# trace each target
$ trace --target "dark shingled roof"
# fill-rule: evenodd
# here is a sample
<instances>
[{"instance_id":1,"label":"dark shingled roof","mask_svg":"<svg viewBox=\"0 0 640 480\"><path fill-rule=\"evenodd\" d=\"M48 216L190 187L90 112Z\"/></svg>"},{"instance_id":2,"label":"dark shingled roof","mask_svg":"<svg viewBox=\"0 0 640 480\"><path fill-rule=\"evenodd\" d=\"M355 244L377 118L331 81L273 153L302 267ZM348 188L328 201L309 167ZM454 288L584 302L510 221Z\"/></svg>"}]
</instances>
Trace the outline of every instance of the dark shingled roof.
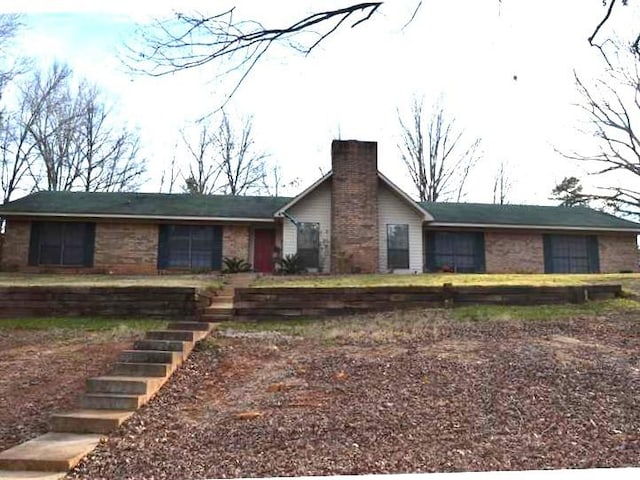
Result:
<instances>
[{"instance_id":1,"label":"dark shingled roof","mask_svg":"<svg viewBox=\"0 0 640 480\"><path fill-rule=\"evenodd\" d=\"M38 192L0 206L0 214L23 213L33 214L102 215L145 217L205 217L271 219L276 210L288 202L291 198L279 197L175 194L135 193Z\"/></svg>"},{"instance_id":2,"label":"dark shingled roof","mask_svg":"<svg viewBox=\"0 0 640 480\"><path fill-rule=\"evenodd\" d=\"M164 217L169 219L184 218L272 219L275 212L293 199L286 197L243 196L175 194L133 193L43 192L38 192L0 206L0 215L23 214L36 216L40 214L90 216ZM423 202L419 204L433 216L435 223L453 224L554 227L561 228L604 229L640 231L640 224L584 207L568 207L517 205L503 205L468 203L439 203Z\"/></svg>"},{"instance_id":3,"label":"dark shingled roof","mask_svg":"<svg viewBox=\"0 0 640 480\"><path fill-rule=\"evenodd\" d=\"M592 228L597 229L619 229L640 230L640 224L585 207L567 207L523 205L504 205L469 203L447 203L421 202L420 205L432 215L437 223L488 225L534 226Z\"/></svg>"}]
</instances>

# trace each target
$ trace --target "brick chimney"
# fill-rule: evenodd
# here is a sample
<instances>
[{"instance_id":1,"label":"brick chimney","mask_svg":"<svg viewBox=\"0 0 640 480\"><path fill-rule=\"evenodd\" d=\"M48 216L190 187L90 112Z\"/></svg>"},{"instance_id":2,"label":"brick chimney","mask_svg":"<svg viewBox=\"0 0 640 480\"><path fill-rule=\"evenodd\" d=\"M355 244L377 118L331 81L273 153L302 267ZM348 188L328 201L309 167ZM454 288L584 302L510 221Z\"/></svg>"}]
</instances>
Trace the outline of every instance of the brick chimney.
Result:
<instances>
[{"instance_id":1,"label":"brick chimney","mask_svg":"<svg viewBox=\"0 0 640 480\"><path fill-rule=\"evenodd\" d=\"M379 242L378 237L378 206L377 143L352 140L333 140L332 145L332 160L331 245L331 273L375 273L378 269Z\"/></svg>"}]
</instances>

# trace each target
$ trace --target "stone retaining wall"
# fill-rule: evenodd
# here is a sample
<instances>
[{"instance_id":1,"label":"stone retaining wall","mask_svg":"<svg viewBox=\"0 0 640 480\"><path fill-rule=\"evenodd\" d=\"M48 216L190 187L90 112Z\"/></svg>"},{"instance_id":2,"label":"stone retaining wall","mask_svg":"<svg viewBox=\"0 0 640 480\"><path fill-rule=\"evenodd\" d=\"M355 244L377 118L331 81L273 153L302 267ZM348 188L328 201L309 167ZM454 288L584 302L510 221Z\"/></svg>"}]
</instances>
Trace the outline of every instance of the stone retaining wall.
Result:
<instances>
[{"instance_id":1,"label":"stone retaining wall","mask_svg":"<svg viewBox=\"0 0 640 480\"><path fill-rule=\"evenodd\" d=\"M620 285L593 285L562 287L502 286L453 286L445 285L441 287L378 287L356 288L254 288L236 289L234 300L235 313L238 318L253 319L281 318L307 316L329 316L365 312L426 307L436 307L477 304L518 305L532 305L574 303L581 303L591 299L607 299L621 296L622 290Z\"/></svg>"},{"instance_id":2,"label":"stone retaining wall","mask_svg":"<svg viewBox=\"0 0 640 480\"><path fill-rule=\"evenodd\" d=\"M192 320L199 318L200 312L211 302L207 293L194 288L182 287L52 287L34 286L32 287L0 287L0 318L53 317L91 317Z\"/></svg>"}]
</instances>

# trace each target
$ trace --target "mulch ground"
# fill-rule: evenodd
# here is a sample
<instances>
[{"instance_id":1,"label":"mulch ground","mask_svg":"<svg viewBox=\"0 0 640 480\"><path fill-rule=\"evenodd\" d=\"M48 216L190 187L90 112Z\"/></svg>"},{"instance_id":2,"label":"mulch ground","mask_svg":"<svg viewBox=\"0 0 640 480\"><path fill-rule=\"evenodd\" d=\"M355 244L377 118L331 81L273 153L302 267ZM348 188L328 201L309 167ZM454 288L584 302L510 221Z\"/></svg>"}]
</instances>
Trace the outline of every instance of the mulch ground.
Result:
<instances>
[{"instance_id":1,"label":"mulch ground","mask_svg":"<svg viewBox=\"0 0 640 480\"><path fill-rule=\"evenodd\" d=\"M344 333L330 338L318 336L293 337L269 332L244 333L227 331L195 352L158 395L69 474L74 479L181 479L383 473L472 471L640 466L640 314L526 323L514 321L465 323L448 320L445 312L425 312L408 328L389 329L388 334L360 335L345 322Z\"/></svg>"},{"instance_id":2,"label":"mulch ground","mask_svg":"<svg viewBox=\"0 0 640 480\"><path fill-rule=\"evenodd\" d=\"M132 340L105 333L79 333L68 330L52 331L0 330L0 452L48 431L48 421L51 413L71 409L84 389L86 378L104 373L115 360L120 350L130 346Z\"/></svg>"}]
</instances>

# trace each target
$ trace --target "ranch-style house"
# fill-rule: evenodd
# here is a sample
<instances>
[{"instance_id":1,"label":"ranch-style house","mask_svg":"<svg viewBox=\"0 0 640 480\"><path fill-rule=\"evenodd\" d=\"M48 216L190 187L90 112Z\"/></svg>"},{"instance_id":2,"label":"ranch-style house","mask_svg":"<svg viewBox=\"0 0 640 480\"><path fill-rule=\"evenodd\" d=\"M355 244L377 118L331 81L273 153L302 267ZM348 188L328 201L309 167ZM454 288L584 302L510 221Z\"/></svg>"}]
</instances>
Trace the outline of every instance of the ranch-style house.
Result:
<instances>
[{"instance_id":1,"label":"ranch-style house","mask_svg":"<svg viewBox=\"0 0 640 480\"><path fill-rule=\"evenodd\" d=\"M606 273L638 271L637 236L640 224L584 207L567 207L416 202L377 170L377 143L335 140L332 145L332 170L294 198L246 196L128 193L38 192L0 206L0 214L6 221L1 267L5 271L44 272L57 271L126 274L153 274L161 272L221 270L224 257L245 258L257 272L273 273L277 259L297 252L308 271L327 273L368 273L379 272L410 273L440 271L504 273Z\"/></svg>"}]
</instances>

